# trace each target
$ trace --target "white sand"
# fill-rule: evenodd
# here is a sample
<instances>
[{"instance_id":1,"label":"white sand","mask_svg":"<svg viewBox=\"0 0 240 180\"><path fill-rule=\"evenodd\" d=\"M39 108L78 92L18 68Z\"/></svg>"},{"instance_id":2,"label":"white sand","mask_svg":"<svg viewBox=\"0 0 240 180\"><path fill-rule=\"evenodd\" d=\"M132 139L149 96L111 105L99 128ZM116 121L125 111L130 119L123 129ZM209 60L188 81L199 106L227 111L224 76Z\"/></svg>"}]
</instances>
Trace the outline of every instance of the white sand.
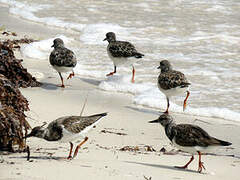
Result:
<instances>
[{"instance_id":1,"label":"white sand","mask_svg":"<svg viewBox=\"0 0 240 180\"><path fill-rule=\"evenodd\" d=\"M0 180L13 179L27 179L36 180L41 179L48 180L59 179L57 180L68 179L109 180L128 180L140 179L145 180L144 176L153 180L182 179L214 179L218 180L235 179L239 179L240 159L227 156L219 156L224 155L239 154L240 145L239 130L239 123L216 119L203 117L187 116L183 114L172 114L177 122L192 123L197 124L205 129L212 135L218 138L232 142L232 149L223 148L216 150L218 156L212 155L203 156L202 159L206 168L201 175L196 171L198 166L198 159L196 155L193 163L189 166L189 170L178 170L172 166L183 165L191 158L183 152L175 155L164 155L158 151L164 146L169 152L173 148L165 135L162 126L155 124L149 124L148 121L158 118L158 110L154 109L148 109L144 107L137 107L133 104L131 95L106 92L102 91L97 88L99 81L83 77L76 76L70 80L66 80L67 75L64 73L64 79L67 86L64 90L55 86L61 82L59 76L49 65L48 60L44 61L39 61L32 59L24 59L24 65L31 72L39 77L39 81L44 83L43 87L22 89L21 91L28 100L30 104L30 112L27 113L29 122L32 127L40 125L44 122L49 122L59 117L67 115L76 115L80 113L85 97L89 93L84 115L90 115L95 113L108 112L108 116L104 117L97 127L88 133L89 140L80 150L76 159L69 161L61 158L67 157L69 149L69 144L61 144L57 142L48 142L44 140L36 138L31 138L26 141L30 148L32 162L27 162L25 153L16 153L8 155L0 155L0 163ZM0 21L8 30L13 31L20 35L16 39L30 33L29 37L41 39L46 37L49 38L57 34L72 33L52 28L50 29L35 23L31 23L9 16L7 12L7 8L3 7L0 10ZM151 145L159 152L144 152L140 153L130 152L122 152L118 150L127 145L134 146ZM99 132L104 129L108 131L126 133L127 135L123 136ZM21 55L16 51L18 57ZM193 121L199 119L203 121Z\"/></svg>"}]
</instances>

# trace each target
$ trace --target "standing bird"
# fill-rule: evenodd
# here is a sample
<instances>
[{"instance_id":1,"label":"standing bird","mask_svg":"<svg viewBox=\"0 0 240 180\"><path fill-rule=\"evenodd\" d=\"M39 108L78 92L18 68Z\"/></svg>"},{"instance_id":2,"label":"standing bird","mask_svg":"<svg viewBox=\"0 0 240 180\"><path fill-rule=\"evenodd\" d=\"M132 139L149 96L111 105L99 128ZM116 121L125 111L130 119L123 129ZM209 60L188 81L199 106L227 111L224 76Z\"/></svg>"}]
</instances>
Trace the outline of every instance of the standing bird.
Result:
<instances>
[{"instance_id":1,"label":"standing bird","mask_svg":"<svg viewBox=\"0 0 240 180\"><path fill-rule=\"evenodd\" d=\"M70 150L67 159L72 159L76 157L79 149L88 139L88 137L85 137L83 141L76 147L73 157L72 156L73 143L71 141L75 140L76 139L80 136L84 137L85 132L86 133L99 122L100 118L101 118L107 115L107 113L100 113L102 114L98 114L90 116L69 116L61 117L53 121L45 128L43 127L45 124L42 126L38 126L33 128L30 134L26 135L25 138L31 137L35 137L42 138L48 141L70 142Z\"/></svg>"},{"instance_id":2,"label":"standing bird","mask_svg":"<svg viewBox=\"0 0 240 180\"><path fill-rule=\"evenodd\" d=\"M64 43L62 39L58 38L55 38L53 42L54 44L50 47L54 47L54 49L51 53L49 59L50 63L54 69L58 72L61 79L61 83L60 87L64 88L65 86L63 82L63 78L61 74L61 73L66 72L72 71L72 72L68 77L67 79L73 78L74 74L73 68L76 66L77 62L75 54L70 50L64 47Z\"/></svg>"},{"instance_id":3,"label":"standing bird","mask_svg":"<svg viewBox=\"0 0 240 180\"><path fill-rule=\"evenodd\" d=\"M183 108L183 112L186 108L186 107L187 100L190 94L189 89L190 84L187 80L184 74L178 71L173 70L171 65L169 61L167 60L162 60L158 69L161 69L161 72L159 76L158 77L158 82L157 84L160 91L165 94L167 101L167 108L165 112L163 113L168 113L169 105L169 97L178 95L187 92L187 95L184 101Z\"/></svg>"},{"instance_id":4,"label":"standing bird","mask_svg":"<svg viewBox=\"0 0 240 180\"><path fill-rule=\"evenodd\" d=\"M137 51L134 46L129 42L122 41L118 41L117 42L115 33L111 32L108 32L104 41L107 40L108 42L107 51L108 55L113 62L114 66L114 71L106 75L109 76L110 76L117 72L116 71L117 66L125 64L129 64L132 65L133 69L132 70L132 83L134 83L135 70L133 64L133 63L137 61L137 59L142 58L144 55L138 52Z\"/></svg>"},{"instance_id":5,"label":"standing bird","mask_svg":"<svg viewBox=\"0 0 240 180\"><path fill-rule=\"evenodd\" d=\"M189 124L176 124L171 116L165 113L160 116L157 120L149 121L149 123L160 123L165 129L165 133L166 135L169 139L177 148L181 150L192 154L192 156L190 160L186 165L182 166L176 166L177 168L181 168L186 169L191 162L192 162L194 158L194 154L198 153L199 157L199 161L198 172L201 173L202 169L205 168L202 161L201 160L201 152L211 152L211 150L220 146L227 146L231 145L231 143L224 141L220 140L210 136L208 133L198 126Z\"/></svg>"}]
</instances>

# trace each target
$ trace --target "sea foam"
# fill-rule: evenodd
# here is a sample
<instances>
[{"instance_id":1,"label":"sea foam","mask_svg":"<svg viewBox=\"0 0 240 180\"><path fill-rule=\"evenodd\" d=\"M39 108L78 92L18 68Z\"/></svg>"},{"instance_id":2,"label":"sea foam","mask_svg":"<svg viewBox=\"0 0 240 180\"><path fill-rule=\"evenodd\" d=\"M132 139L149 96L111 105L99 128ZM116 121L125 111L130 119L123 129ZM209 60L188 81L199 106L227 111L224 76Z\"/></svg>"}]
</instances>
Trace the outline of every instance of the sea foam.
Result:
<instances>
[{"instance_id":1,"label":"sea foam","mask_svg":"<svg viewBox=\"0 0 240 180\"><path fill-rule=\"evenodd\" d=\"M131 83L131 76L125 75L126 76L118 75L113 75L115 76L108 77L99 84L99 88L103 90L117 92L129 93L133 95L133 103L137 105L141 105L146 106L153 108L159 109L159 111L165 111L167 106L167 103L165 95L159 91L158 87L152 83ZM184 112L186 114L202 116L210 117L219 118L236 121L239 121L240 113L235 112L226 108L211 107L197 108L193 108L189 104ZM183 113L183 105L181 104L176 104L170 100L170 111L173 112L179 113Z\"/></svg>"},{"instance_id":2,"label":"sea foam","mask_svg":"<svg viewBox=\"0 0 240 180\"><path fill-rule=\"evenodd\" d=\"M35 42L29 44L25 44L21 46L20 51L22 56L24 57L36 59L47 60L49 56L50 52L54 49L51 47L53 44L53 40L56 38L60 38L65 42L63 43L67 44L74 40L73 39L65 36L63 35L59 35L53 38L43 40Z\"/></svg>"},{"instance_id":3,"label":"sea foam","mask_svg":"<svg viewBox=\"0 0 240 180\"><path fill-rule=\"evenodd\" d=\"M23 2L19 2L12 0L11 1L5 0L0 0L0 3L4 3L9 5L9 13L19 16L24 19L40 23L52 26L54 26L69 29L73 29L77 31L81 31L85 26L85 24L76 23L72 22L66 22L56 17L38 17L33 13L35 13L43 9L47 9L52 7L52 5L47 5L33 4L29 5L29 4Z\"/></svg>"},{"instance_id":4,"label":"sea foam","mask_svg":"<svg viewBox=\"0 0 240 180\"><path fill-rule=\"evenodd\" d=\"M108 32L115 32L116 34L120 34L123 36L128 36L129 34L128 30L126 28L122 27L121 26L117 24L105 23L100 23L96 24L92 24L88 25L84 28L83 29L83 35L80 36L80 40L87 44L94 44L96 45L101 44L105 44L103 41L104 37L105 39L105 34Z\"/></svg>"}]
</instances>

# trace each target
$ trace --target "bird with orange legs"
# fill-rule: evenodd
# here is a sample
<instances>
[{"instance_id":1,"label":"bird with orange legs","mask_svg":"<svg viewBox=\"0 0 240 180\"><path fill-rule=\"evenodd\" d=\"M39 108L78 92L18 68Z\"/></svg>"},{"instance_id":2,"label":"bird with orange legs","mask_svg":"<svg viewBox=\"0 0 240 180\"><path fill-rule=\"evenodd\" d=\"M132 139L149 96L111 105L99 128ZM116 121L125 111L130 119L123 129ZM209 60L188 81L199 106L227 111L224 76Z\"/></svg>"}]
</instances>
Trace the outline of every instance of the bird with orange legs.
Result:
<instances>
[{"instance_id":1,"label":"bird with orange legs","mask_svg":"<svg viewBox=\"0 0 240 180\"><path fill-rule=\"evenodd\" d=\"M71 72L67 79L73 78L74 74L73 68L76 66L77 62L75 54L70 50L65 47L64 44L63 40L59 38L55 38L57 39L54 39L52 47L54 48L49 57L50 64L51 64L54 69L58 72L61 80L61 85L58 85L63 88L65 87L63 80L62 74L60 73L67 72Z\"/></svg>"},{"instance_id":2,"label":"bird with orange legs","mask_svg":"<svg viewBox=\"0 0 240 180\"><path fill-rule=\"evenodd\" d=\"M160 91L165 94L167 101L167 108L165 112L166 113L168 113L169 107L170 106L169 99L171 96L175 96L180 95L186 92L187 92L187 95L184 101L183 106L183 112L186 108L187 104L187 100L190 94L189 88L190 84L184 74L179 71L173 70L173 69L169 61L167 60L163 60L160 62L160 66L157 68L161 70L159 77L158 75L158 80L157 84Z\"/></svg>"},{"instance_id":3,"label":"bird with orange legs","mask_svg":"<svg viewBox=\"0 0 240 180\"><path fill-rule=\"evenodd\" d=\"M211 136L204 130L198 126L189 124L176 124L173 119L169 114L165 113L158 118L158 119L151 121L148 122L151 123L159 123L164 127L166 135L176 148L185 152L192 154L192 156L190 160L186 165L182 166L174 166L177 168L184 169L188 168L188 166L194 159L194 154L198 154L199 158L198 165L198 171L200 174L204 168L205 170L205 167L202 162L201 157L202 153L211 152L215 152L216 148L218 148L222 146L228 146L232 144L229 142L223 141Z\"/></svg>"},{"instance_id":4,"label":"bird with orange legs","mask_svg":"<svg viewBox=\"0 0 240 180\"><path fill-rule=\"evenodd\" d=\"M128 65L132 66L132 75L131 82L134 83L135 81L135 72L134 63L144 56L144 54L138 52L135 48L130 42L124 41L120 41L116 40L116 36L115 33L111 32L108 32L104 41L107 40L108 42L107 51L108 55L113 62L114 66L114 71L106 75L109 76L114 75L117 71L117 66L124 65Z\"/></svg>"}]
</instances>

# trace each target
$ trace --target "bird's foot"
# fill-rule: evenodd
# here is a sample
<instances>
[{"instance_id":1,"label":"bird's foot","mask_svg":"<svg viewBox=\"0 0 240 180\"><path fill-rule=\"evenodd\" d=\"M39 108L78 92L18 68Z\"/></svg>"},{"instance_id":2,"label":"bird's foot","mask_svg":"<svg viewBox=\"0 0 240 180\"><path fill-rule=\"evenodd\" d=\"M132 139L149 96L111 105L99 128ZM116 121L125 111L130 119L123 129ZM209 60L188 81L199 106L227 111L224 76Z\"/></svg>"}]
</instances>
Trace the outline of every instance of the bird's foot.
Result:
<instances>
[{"instance_id":1,"label":"bird's foot","mask_svg":"<svg viewBox=\"0 0 240 180\"><path fill-rule=\"evenodd\" d=\"M111 76L116 72L110 72L110 73L105 76Z\"/></svg>"},{"instance_id":2,"label":"bird's foot","mask_svg":"<svg viewBox=\"0 0 240 180\"><path fill-rule=\"evenodd\" d=\"M198 172L201 173L203 168L205 170L206 170L203 164L203 162L199 162Z\"/></svg>"},{"instance_id":3,"label":"bird's foot","mask_svg":"<svg viewBox=\"0 0 240 180\"><path fill-rule=\"evenodd\" d=\"M169 114L168 110L164 111L166 112L162 112L165 114Z\"/></svg>"},{"instance_id":4,"label":"bird's foot","mask_svg":"<svg viewBox=\"0 0 240 180\"><path fill-rule=\"evenodd\" d=\"M75 74L74 73L70 73L67 79L67 80L72 78Z\"/></svg>"},{"instance_id":5,"label":"bird's foot","mask_svg":"<svg viewBox=\"0 0 240 180\"><path fill-rule=\"evenodd\" d=\"M133 79L130 81L133 83L135 83L135 80Z\"/></svg>"},{"instance_id":6,"label":"bird's foot","mask_svg":"<svg viewBox=\"0 0 240 180\"><path fill-rule=\"evenodd\" d=\"M72 156L69 156L65 159L70 160L74 159L73 158Z\"/></svg>"},{"instance_id":7,"label":"bird's foot","mask_svg":"<svg viewBox=\"0 0 240 180\"><path fill-rule=\"evenodd\" d=\"M65 85L63 84L59 85L56 86L58 87L65 88Z\"/></svg>"}]
</instances>

